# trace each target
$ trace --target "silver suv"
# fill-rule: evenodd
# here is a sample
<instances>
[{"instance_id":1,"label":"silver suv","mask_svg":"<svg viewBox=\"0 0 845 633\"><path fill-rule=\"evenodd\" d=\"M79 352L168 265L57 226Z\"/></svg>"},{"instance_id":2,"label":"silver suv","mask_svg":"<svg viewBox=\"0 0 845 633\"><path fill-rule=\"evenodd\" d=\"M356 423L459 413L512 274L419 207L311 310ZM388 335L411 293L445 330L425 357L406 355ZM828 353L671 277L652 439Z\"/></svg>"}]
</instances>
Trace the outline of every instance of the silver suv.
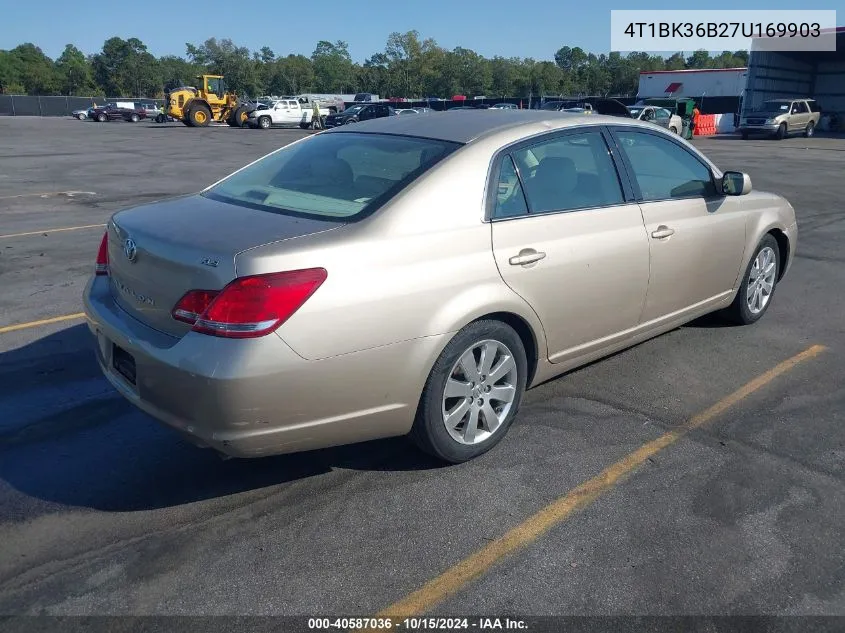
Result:
<instances>
[{"instance_id":1,"label":"silver suv","mask_svg":"<svg viewBox=\"0 0 845 633\"><path fill-rule=\"evenodd\" d=\"M782 139L791 134L801 133L806 137L812 137L819 122L820 116L820 109L813 99L775 99L766 101L758 108L741 116L739 130L743 139L748 139L750 134L762 134Z\"/></svg>"}]
</instances>

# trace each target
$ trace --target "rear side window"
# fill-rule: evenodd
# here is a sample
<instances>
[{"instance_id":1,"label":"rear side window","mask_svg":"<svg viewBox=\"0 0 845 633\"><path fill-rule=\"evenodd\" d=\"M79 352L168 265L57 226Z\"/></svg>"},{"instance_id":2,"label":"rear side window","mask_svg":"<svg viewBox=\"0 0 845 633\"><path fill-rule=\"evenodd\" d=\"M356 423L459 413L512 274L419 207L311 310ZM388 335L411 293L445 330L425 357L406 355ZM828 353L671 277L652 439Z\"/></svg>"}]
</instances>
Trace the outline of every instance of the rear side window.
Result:
<instances>
[{"instance_id":1,"label":"rear side window","mask_svg":"<svg viewBox=\"0 0 845 633\"><path fill-rule=\"evenodd\" d=\"M304 141L282 148L205 191L205 196L234 204L276 212L347 221L352 221L372 212L426 171L458 148L460 144L435 140L388 135L351 133L318 134Z\"/></svg>"},{"instance_id":2,"label":"rear side window","mask_svg":"<svg viewBox=\"0 0 845 633\"><path fill-rule=\"evenodd\" d=\"M494 213L494 218L502 218L517 217L528 213L524 195L513 161L510 156L505 156L501 165L496 194L496 205Z\"/></svg>"},{"instance_id":3,"label":"rear side window","mask_svg":"<svg viewBox=\"0 0 845 633\"><path fill-rule=\"evenodd\" d=\"M624 201L620 183L606 144L600 132L592 131L561 136L512 153L521 176L531 214L555 211L565 211L619 204Z\"/></svg>"}]
</instances>

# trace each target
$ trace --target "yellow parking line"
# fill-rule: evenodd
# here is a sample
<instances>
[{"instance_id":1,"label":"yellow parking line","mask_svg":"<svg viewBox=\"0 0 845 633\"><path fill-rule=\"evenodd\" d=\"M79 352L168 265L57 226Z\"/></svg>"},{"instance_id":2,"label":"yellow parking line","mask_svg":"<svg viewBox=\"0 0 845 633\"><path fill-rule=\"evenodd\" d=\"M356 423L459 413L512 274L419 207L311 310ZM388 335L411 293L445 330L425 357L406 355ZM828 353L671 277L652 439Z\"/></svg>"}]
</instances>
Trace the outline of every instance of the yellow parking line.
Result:
<instances>
[{"instance_id":1,"label":"yellow parking line","mask_svg":"<svg viewBox=\"0 0 845 633\"><path fill-rule=\"evenodd\" d=\"M106 224L94 224L90 225L86 225L42 230L43 231L35 231L11 234L0 235L0 239L46 234L57 232L63 232L102 227L106 226Z\"/></svg>"},{"instance_id":2,"label":"yellow parking line","mask_svg":"<svg viewBox=\"0 0 845 633\"><path fill-rule=\"evenodd\" d=\"M85 313L76 313L45 319L0 327L0 334L20 330L31 328L44 325L83 318L85 317Z\"/></svg>"},{"instance_id":3,"label":"yellow parking line","mask_svg":"<svg viewBox=\"0 0 845 633\"><path fill-rule=\"evenodd\" d=\"M597 476L581 484L506 533L427 583L423 587L381 611L375 618L399 618L421 615L487 571L497 562L535 541L548 530L612 489L615 485L654 455L676 442L692 430L702 426L802 362L811 359L826 349L822 346L814 345L762 374L704 411L696 415L678 427L647 443L607 468Z\"/></svg>"}]
</instances>

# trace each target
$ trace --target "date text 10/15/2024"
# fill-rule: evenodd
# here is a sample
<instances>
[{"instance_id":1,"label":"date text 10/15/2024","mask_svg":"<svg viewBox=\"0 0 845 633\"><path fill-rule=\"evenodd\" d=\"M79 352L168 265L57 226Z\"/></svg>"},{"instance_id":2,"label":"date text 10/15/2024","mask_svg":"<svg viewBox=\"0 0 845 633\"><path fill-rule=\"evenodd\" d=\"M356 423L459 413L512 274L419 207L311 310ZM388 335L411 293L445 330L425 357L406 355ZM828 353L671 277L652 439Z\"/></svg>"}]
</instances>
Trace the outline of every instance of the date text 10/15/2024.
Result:
<instances>
[{"instance_id":1,"label":"date text 10/15/2024","mask_svg":"<svg viewBox=\"0 0 845 633\"><path fill-rule=\"evenodd\" d=\"M529 625L523 620L497 617L459 618L427 617L418 617L396 618L384 617L386 618L308 618L308 630L342 630L346 631L365 630L370 631L389 630L393 629L415 631L434 630L449 631L472 630L527 630Z\"/></svg>"}]
</instances>

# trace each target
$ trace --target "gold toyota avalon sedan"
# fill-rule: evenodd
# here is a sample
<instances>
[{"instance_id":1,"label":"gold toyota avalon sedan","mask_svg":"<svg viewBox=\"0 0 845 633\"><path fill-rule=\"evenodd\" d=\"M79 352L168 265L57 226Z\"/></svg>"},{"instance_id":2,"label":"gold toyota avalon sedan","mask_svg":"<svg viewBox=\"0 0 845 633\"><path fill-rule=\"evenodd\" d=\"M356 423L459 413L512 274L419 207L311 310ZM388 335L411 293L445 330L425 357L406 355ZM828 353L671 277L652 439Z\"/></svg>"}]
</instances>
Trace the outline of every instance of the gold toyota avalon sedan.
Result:
<instances>
[{"instance_id":1,"label":"gold toyota avalon sedan","mask_svg":"<svg viewBox=\"0 0 845 633\"><path fill-rule=\"evenodd\" d=\"M281 148L198 193L119 211L108 223L83 301L102 370L117 390L138 407L198 444L235 457L258 457L409 434L422 449L452 464L473 458L496 446L513 422L526 388L715 311L740 324L756 323L769 307L777 285L793 261L797 236L795 209L778 195L753 190L746 173L723 172L685 140L651 124L630 119L540 111L504 111L493 117L472 110L417 117L389 117L324 131Z\"/></svg>"}]
</instances>

